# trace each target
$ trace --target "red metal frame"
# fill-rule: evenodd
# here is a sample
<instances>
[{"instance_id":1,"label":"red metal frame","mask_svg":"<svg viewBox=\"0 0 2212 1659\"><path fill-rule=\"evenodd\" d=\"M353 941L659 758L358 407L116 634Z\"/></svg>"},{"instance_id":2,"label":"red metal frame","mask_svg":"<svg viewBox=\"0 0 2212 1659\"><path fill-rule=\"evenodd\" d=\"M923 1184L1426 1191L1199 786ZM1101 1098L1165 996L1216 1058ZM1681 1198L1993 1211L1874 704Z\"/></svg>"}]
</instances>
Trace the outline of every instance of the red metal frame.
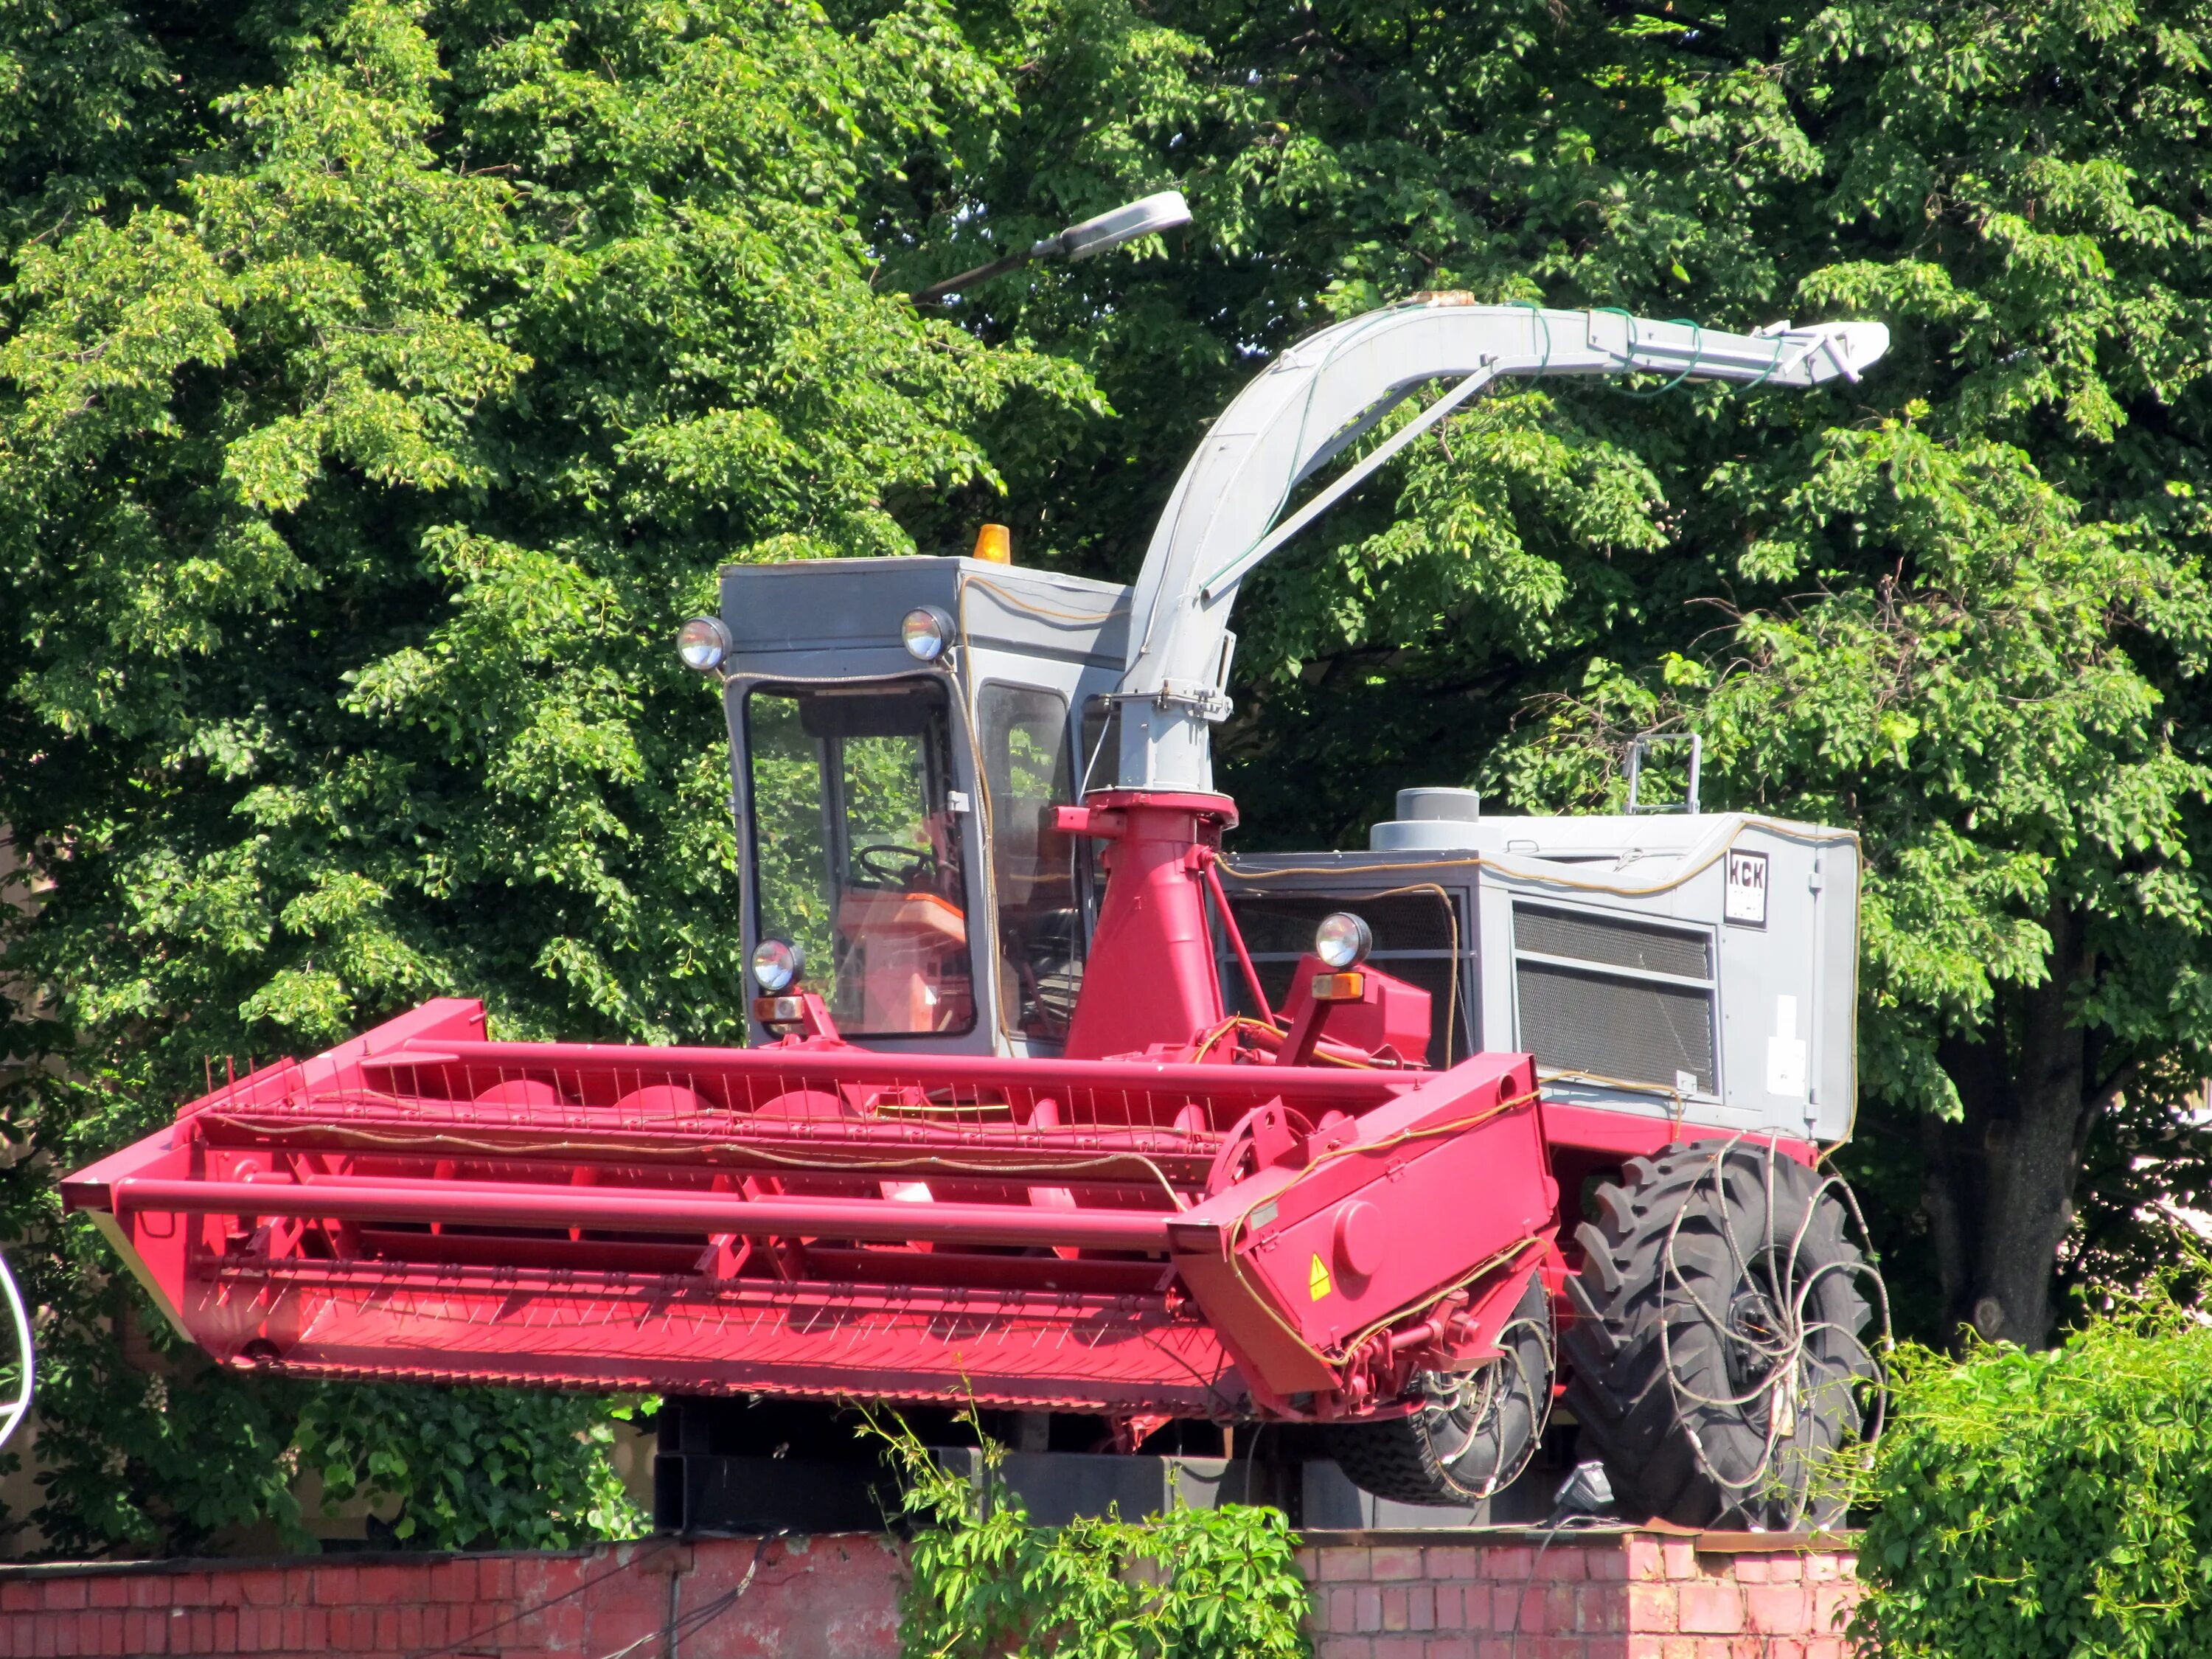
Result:
<instances>
[{"instance_id":1,"label":"red metal frame","mask_svg":"<svg viewBox=\"0 0 2212 1659\"><path fill-rule=\"evenodd\" d=\"M283 1061L210 1092L167 1128L66 1179L66 1204L91 1212L180 1328L222 1362L310 1374L959 1401L1139 1415L1329 1419L1402 1410L1414 1371L1480 1363L1531 1273L1563 1271L1554 1150L1618 1159L1672 1139L1668 1122L1540 1103L1528 1056L1480 1054L1443 1073L1390 1063L1425 1040L1425 997L1373 971L1348 1001L1293 998L1296 1032L1227 1018L1205 906L1208 867L1234 808L1222 797L1109 792L1062 814L1065 828L1109 840L1111 874L1066 1059L916 1056L854 1048L817 1021L779 1043L748 1049L489 1042L477 1003L441 1000L306 1062Z\"/></svg>"}]
</instances>

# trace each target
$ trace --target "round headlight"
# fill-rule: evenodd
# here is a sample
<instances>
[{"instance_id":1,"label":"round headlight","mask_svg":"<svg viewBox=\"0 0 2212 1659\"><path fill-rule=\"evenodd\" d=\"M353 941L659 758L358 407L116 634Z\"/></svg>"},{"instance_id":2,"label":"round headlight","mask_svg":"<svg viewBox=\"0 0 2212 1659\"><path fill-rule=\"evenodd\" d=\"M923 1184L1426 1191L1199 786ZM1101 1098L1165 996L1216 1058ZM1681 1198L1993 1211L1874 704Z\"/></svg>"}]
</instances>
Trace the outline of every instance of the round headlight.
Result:
<instances>
[{"instance_id":1,"label":"round headlight","mask_svg":"<svg viewBox=\"0 0 2212 1659\"><path fill-rule=\"evenodd\" d=\"M953 635L950 617L935 606L922 606L908 611L902 621L901 637L904 649L918 661L927 663L939 659Z\"/></svg>"},{"instance_id":2,"label":"round headlight","mask_svg":"<svg viewBox=\"0 0 2212 1659\"><path fill-rule=\"evenodd\" d=\"M725 624L716 617L696 617L684 623L678 633L677 647L680 657L688 667L703 673L714 671L724 662L732 648L732 640Z\"/></svg>"},{"instance_id":3,"label":"round headlight","mask_svg":"<svg viewBox=\"0 0 2212 1659\"><path fill-rule=\"evenodd\" d=\"M772 995L781 994L796 982L803 967L803 952L795 942L772 936L759 942L751 956L752 974L763 991Z\"/></svg>"},{"instance_id":4,"label":"round headlight","mask_svg":"<svg viewBox=\"0 0 2212 1659\"><path fill-rule=\"evenodd\" d=\"M1351 912L1337 912L1326 916L1316 927L1314 949L1316 956L1331 969L1340 971L1355 967L1365 959L1372 945L1371 930L1363 918Z\"/></svg>"}]
</instances>

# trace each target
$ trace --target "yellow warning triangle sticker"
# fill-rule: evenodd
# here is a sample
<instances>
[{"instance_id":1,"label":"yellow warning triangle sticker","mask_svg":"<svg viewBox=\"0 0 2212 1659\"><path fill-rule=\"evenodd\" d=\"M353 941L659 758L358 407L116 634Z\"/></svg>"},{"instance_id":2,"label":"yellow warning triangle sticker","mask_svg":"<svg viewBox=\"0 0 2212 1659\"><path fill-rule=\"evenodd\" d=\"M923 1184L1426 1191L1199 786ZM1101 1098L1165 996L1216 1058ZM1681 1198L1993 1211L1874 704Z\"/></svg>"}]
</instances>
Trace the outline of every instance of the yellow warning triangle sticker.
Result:
<instances>
[{"instance_id":1,"label":"yellow warning triangle sticker","mask_svg":"<svg viewBox=\"0 0 2212 1659\"><path fill-rule=\"evenodd\" d=\"M1333 1287L1330 1274L1322 1258L1316 1253L1311 1259L1309 1278L1310 1299L1318 1301L1330 1293Z\"/></svg>"}]
</instances>

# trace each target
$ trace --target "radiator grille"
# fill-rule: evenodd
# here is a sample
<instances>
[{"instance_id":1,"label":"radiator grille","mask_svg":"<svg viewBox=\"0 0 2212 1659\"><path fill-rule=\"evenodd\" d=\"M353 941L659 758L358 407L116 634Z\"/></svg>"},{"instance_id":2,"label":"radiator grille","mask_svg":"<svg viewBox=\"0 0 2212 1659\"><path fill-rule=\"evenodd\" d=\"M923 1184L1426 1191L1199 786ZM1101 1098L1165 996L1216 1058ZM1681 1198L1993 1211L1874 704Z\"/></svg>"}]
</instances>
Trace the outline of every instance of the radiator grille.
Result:
<instances>
[{"instance_id":1,"label":"radiator grille","mask_svg":"<svg viewBox=\"0 0 2212 1659\"><path fill-rule=\"evenodd\" d=\"M1710 938L1705 934L1613 918L1518 904L1514 910L1516 950L1701 980L1711 979Z\"/></svg>"},{"instance_id":2,"label":"radiator grille","mask_svg":"<svg viewBox=\"0 0 2212 1659\"><path fill-rule=\"evenodd\" d=\"M1521 1044L1545 1067L1675 1087L1677 1072L1692 1074L1698 1094L1715 1093L1714 1036L1710 991L1626 980L1524 961L1517 965Z\"/></svg>"},{"instance_id":3,"label":"radiator grille","mask_svg":"<svg viewBox=\"0 0 2212 1659\"><path fill-rule=\"evenodd\" d=\"M1702 933L1525 903L1514 909L1518 1041L1546 1069L1578 1072L1674 1088L1686 1077L1693 1079L1696 1094L1717 1093L1716 1028L1711 943ZM1666 975L1687 983L1656 982L1643 975ZM1585 967L1532 957L1571 958Z\"/></svg>"}]
</instances>

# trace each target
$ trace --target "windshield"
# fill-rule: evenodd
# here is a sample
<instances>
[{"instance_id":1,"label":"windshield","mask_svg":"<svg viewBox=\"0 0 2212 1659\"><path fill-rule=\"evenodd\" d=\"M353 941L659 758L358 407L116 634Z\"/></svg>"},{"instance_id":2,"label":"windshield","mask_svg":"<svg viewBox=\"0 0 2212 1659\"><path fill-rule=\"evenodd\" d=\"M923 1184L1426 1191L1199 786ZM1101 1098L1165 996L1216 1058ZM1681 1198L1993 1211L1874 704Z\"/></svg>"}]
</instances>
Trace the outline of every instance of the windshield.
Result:
<instances>
[{"instance_id":1,"label":"windshield","mask_svg":"<svg viewBox=\"0 0 2212 1659\"><path fill-rule=\"evenodd\" d=\"M854 1037L959 1033L972 1029L975 1016L958 806L953 794L946 700L939 684L923 681L862 687L756 690L746 698L757 912L761 934L790 939L805 954L804 983L823 996L840 1031Z\"/></svg>"}]
</instances>

